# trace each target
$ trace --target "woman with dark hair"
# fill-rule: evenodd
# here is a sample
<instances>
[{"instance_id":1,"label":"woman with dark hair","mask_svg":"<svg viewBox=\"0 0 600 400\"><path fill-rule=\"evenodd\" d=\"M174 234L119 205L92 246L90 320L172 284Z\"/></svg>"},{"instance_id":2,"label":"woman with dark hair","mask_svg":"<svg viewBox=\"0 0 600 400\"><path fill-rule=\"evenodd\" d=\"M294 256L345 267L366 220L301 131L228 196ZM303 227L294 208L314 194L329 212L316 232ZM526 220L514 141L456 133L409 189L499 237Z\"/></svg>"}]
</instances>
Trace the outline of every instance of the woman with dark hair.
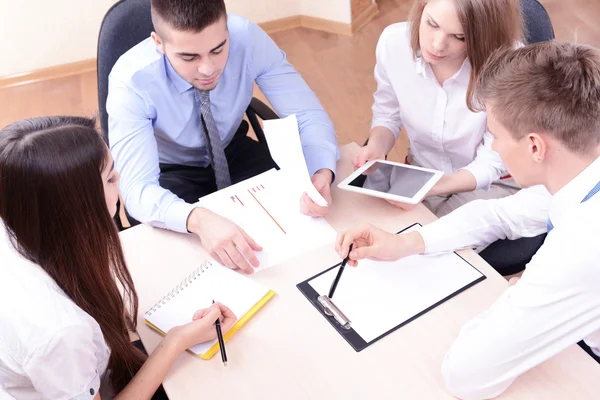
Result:
<instances>
[{"instance_id":1,"label":"woman with dark hair","mask_svg":"<svg viewBox=\"0 0 600 400\"><path fill-rule=\"evenodd\" d=\"M128 331L136 328L138 298L124 259L117 230L112 219L116 211L119 174L115 171L111 154L95 128L95 120L78 117L43 117L16 122L0 130L0 305L0 391L20 399L47 398L51 399L152 398L176 358L190 346L216 338L214 323L220 317L224 330L229 330L236 318L229 309L220 304L198 311L187 324L171 329L149 358L129 341Z\"/></svg>"}]
</instances>

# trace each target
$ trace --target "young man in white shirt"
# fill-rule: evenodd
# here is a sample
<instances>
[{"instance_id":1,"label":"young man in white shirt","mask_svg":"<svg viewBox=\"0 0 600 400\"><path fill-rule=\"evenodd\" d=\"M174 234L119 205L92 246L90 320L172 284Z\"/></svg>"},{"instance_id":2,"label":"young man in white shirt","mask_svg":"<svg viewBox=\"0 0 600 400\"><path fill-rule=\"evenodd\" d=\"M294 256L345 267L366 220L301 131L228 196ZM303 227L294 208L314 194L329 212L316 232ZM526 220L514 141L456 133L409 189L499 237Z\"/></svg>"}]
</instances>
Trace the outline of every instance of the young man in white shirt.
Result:
<instances>
[{"instance_id":1,"label":"young man in white shirt","mask_svg":"<svg viewBox=\"0 0 600 400\"><path fill-rule=\"evenodd\" d=\"M490 59L478 79L477 98L488 114L489 131L494 135L493 146L514 178L526 189L508 198L472 202L416 232L396 236L368 225L340 234L336 246L341 256L345 258L350 244L354 243L349 264L356 266L359 259L393 260L417 253L429 253L486 245L498 239L533 236L547 230L548 236L523 273L488 310L465 325L443 361L442 371L448 390L462 399L482 399L498 396L521 374L583 339L596 355L600 345L600 195L596 195L600 188L600 52L588 46L555 42L533 44L517 50L503 50Z\"/></svg>"}]
</instances>

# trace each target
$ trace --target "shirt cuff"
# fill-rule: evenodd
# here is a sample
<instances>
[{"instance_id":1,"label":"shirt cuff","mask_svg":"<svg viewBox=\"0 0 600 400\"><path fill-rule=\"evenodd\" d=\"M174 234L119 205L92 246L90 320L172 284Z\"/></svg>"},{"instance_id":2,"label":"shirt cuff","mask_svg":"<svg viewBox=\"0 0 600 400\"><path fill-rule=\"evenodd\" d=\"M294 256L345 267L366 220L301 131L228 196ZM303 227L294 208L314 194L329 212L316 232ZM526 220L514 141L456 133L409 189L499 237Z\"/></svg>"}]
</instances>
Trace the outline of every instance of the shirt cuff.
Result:
<instances>
[{"instance_id":1,"label":"shirt cuff","mask_svg":"<svg viewBox=\"0 0 600 400\"><path fill-rule=\"evenodd\" d=\"M319 170L324 168L331 170L335 178L337 160L339 159L340 155L337 147L331 148L315 145L312 145L303 147L303 150L309 175L311 177Z\"/></svg>"},{"instance_id":2,"label":"shirt cuff","mask_svg":"<svg viewBox=\"0 0 600 400\"><path fill-rule=\"evenodd\" d=\"M197 209L197 206L192 204L187 203L182 200L179 200L172 203L171 204L166 211L165 216L165 224L166 228L175 231L183 233L189 233L187 229L187 220L189 215L195 207Z\"/></svg>"},{"instance_id":3,"label":"shirt cuff","mask_svg":"<svg viewBox=\"0 0 600 400\"><path fill-rule=\"evenodd\" d=\"M476 189L480 189L489 190L490 187L493 181L490 177L486 168L482 168L477 165L472 164L460 169L466 170L472 174L475 178L476 182Z\"/></svg>"},{"instance_id":4,"label":"shirt cuff","mask_svg":"<svg viewBox=\"0 0 600 400\"><path fill-rule=\"evenodd\" d=\"M442 218L420 228L419 231L423 239L425 246L425 250L423 254L429 254L443 252L454 251L457 247L454 246L449 239L453 237L455 229Z\"/></svg>"}]
</instances>

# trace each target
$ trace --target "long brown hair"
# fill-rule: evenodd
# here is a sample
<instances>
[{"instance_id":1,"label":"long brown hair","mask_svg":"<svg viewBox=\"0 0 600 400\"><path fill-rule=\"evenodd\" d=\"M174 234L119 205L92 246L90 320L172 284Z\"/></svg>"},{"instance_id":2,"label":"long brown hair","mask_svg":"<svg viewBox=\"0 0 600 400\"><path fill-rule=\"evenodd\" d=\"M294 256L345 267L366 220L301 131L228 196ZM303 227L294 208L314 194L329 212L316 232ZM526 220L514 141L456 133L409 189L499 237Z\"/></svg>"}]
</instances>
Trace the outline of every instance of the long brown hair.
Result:
<instances>
[{"instance_id":1,"label":"long brown hair","mask_svg":"<svg viewBox=\"0 0 600 400\"><path fill-rule=\"evenodd\" d=\"M95 129L95 120L78 117L43 117L16 122L0 130L0 216L15 249L24 257L43 268L74 303L96 320L111 351L108 367L111 371L111 379L115 389L120 392L141 366L145 357L129 340L128 329L135 330L138 302L132 279L126 266L117 230L106 204L101 173L107 161L108 149ZM125 312L125 302L116 283L117 279L123 289L130 312Z\"/></svg>"},{"instance_id":2,"label":"long brown hair","mask_svg":"<svg viewBox=\"0 0 600 400\"><path fill-rule=\"evenodd\" d=\"M479 74L489 56L497 49L503 47L513 47L519 42L524 42L524 29L522 13L519 0L454 0L458 17L464 32L468 58L471 66L470 81L467 89L466 104L470 111L477 112L473 98L476 81ZM410 33L411 46L413 50L413 57L418 58L420 50L420 44L419 29L423 12L428 0L415 0L409 16L409 20L411 24Z\"/></svg>"}]
</instances>

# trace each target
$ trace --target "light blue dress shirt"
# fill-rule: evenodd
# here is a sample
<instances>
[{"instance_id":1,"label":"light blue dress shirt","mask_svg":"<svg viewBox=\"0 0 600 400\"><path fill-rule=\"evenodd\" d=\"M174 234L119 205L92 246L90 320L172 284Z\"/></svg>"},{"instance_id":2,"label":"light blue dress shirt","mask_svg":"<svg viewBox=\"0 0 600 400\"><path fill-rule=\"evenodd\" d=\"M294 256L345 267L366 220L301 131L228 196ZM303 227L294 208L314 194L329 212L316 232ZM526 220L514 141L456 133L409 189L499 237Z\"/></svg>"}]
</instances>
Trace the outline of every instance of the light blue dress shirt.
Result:
<instances>
[{"instance_id":1,"label":"light blue dress shirt","mask_svg":"<svg viewBox=\"0 0 600 400\"><path fill-rule=\"evenodd\" d=\"M110 74L107 107L109 118L109 140L116 170L121 173L120 189L126 208L132 217L144 223L181 232L187 232L186 224L188 216L194 207L159 185L160 163L194 166L207 166L209 161L201 131L199 111L194 101L194 88L176 73L165 56L158 51L152 39L148 38L131 49L118 60ZM217 86L210 94L212 114L225 145L229 144L241 122L252 97L253 83L257 84L275 110L282 118L296 113L306 163L311 177L318 169L327 168L334 172L339 153L333 125L316 96L287 60L285 54L261 28L244 18L229 14L227 23L230 36L230 52L227 64Z\"/></svg>"}]
</instances>

